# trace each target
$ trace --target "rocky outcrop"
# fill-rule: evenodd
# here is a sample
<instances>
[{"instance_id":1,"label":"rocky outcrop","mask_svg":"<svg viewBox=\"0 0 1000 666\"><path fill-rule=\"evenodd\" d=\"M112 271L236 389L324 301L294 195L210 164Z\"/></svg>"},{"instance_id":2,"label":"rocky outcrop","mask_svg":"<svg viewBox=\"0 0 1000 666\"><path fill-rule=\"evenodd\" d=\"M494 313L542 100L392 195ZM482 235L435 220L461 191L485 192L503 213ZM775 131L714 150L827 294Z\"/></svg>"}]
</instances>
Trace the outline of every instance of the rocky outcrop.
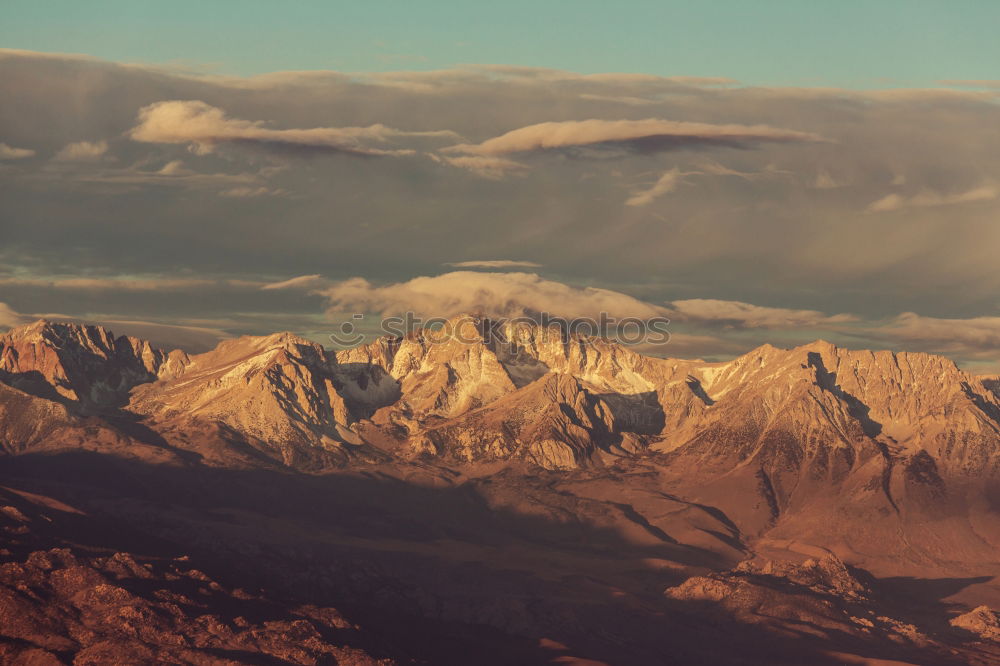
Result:
<instances>
[{"instance_id":1,"label":"rocky outcrop","mask_svg":"<svg viewBox=\"0 0 1000 666\"><path fill-rule=\"evenodd\" d=\"M45 508L4 490L0 494L0 531L4 542L0 552L0 662L42 664L172 663L196 664L276 662L298 664L339 663L382 665L396 663L391 659L379 659L332 636L356 637L361 629L333 608L304 604L286 608L257 592L224 586L194 566L189 557L161 558L139 557L127 552L98 553L56 544L65 527L62 516L73 510L69 507ZM89 527L96 527L77 511L75 516Z\"/></svg>"},{"instance_id":2,"label":"rocky outcrop","mask_svg":"<svg viewBox=\"0 0 1000 666\"><path fill-rule=\"evenodd\" d=\"M838 637L842 643L843 637L870 638L876 636L902 644L923 647L931 646L932 641L913 624L885 615L867 587L857 579L835 555L829 554L819 559L810 559L800 563L781 561L744 561L733 570L689 578L680 585L664 590L665 597L680 601L700 603L707 614L731 616L746 624L759 625L782 631L804 631L818 637Z\"/></svg>"},{"instance_id":3,"label":"rocky outcrop","mask_svg":"<svg viewBox=\"0 0 1000 666\"><path fill-rule=\"evenodd\" d=\"M609 449L622 443L622 437L617 432L612 412L606 403L585 388L579 380L568 375L549 373L536 381L485 406L426 430L411 438L410 448L413 453L437 455L464 462L486 462L500 460L523 460L548 469L569 469L588 464L600 449Z\"/></svg>"},{"instance_id":4,"label":"rocky outcrop","mask_svg":"<svg viewBox=\"0 0 1000 666\"><path fill-rule=\"evenodd\" d=\"M0 566L0 622L3 626L0 659L6 663L62 663L60 656L70 656L75 664L142 663L242 663L218 661L216 655L231 653L295 664L342 663L367 664L391 664L391 660L374 658L359 649L330 642L323 634L357 631L336 609L308 606L291 609L272 608L266 620L227 617L227 609L237 604L245 608L269 606L267 600L241 590L227 590L201 572L180 561L154 565L138 562L128 553L117 553L104 557L78 556L66 548L32 552L24 562L11 562Z\"/></svg>"},{"instance_id":5,"label":"rocky outcrop","mask_svg":"<svg viewBox=\"0 0 1000 666\"><path fill-rule=\"evenodd\" d=\"M971 632L984 641L1000 642L1000 614L986 606L980 606L968 612L951 619L950 625Z\"/></svg>"}]
</instances>

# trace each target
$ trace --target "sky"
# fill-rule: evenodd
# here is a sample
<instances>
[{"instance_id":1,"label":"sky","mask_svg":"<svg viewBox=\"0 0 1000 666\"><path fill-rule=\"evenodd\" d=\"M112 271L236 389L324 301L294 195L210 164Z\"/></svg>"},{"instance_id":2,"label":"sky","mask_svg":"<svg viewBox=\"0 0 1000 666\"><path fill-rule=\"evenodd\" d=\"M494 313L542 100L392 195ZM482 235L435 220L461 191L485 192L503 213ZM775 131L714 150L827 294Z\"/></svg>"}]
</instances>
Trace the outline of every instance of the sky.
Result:
<instances>
[{"instance_id":1,"label":"sky","mask_svg":"<svg viewBox=\"0 0 1000 666\"><path fill-rule=\"evenodd\" d=\"M81 2L66 0L5 0L0 38L5 47L50 52L83 53L118 62L169 64L217 73L249 75L278 71L330 69L353 72L442 69L468 63L493 63L562 69L583 73L633 72L657 75L726 76L754 85L829 85L850 87L925 86L943 79L986 79L994 77L1000 49L995 33L1000 20L1000 5L992 0L898 0L818 2L795 0L718 0L707 2L651 0L611 3L604 0L509 0L501 2L371 0L364 2L302 0L286 3L259 0L171 1L136 0Z\"/></svg>"},{"instance_id":2,"label":"sky","mask_svg":"<svg viewBox=\"0 0 1000 666\"><path fill-rule=\"evenodd\" d=\"M786 347L822 337L847 347L939 352L978 372L1000 372L1000 106L996 3L862 2L820 3L464 3L31 3L6 0L0 38L0 329L45 316L93 321L197 352L230 335L290 330L320 341L355 312L372 331L380 315L413 310L430 317L474 309L503 316L546 311L567 316L668 317L673 339L651 354L724 359L766 342Z\"/></svg>"}]
</instances>

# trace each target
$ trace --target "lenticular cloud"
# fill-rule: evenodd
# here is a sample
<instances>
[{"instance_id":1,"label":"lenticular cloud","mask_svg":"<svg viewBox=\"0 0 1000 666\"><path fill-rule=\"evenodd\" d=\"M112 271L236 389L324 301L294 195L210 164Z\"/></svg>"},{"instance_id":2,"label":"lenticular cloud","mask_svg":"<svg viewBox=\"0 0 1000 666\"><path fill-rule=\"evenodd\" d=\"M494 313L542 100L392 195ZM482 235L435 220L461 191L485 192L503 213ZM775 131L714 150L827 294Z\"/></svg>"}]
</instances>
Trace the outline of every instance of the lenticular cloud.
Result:
<instances>
[{"instance_id":1,"label":"lenticular cloud","mask_svg":"<svg viewBox=\"0 0 1000 666\"><path fill-rule=\"evenodd\" d=\"M743 147L760 143L823 142L823 137L813 133L772 127L765 125L715 124L674 121L651 118L642 120L615 120L593 119L578 121L544 122L519 128L477 144L461 144L445 148L446 152L489 156L595 146L615 147L638 153L655 153L689 146L708 145Z\"/></svg>"}]
</instances>

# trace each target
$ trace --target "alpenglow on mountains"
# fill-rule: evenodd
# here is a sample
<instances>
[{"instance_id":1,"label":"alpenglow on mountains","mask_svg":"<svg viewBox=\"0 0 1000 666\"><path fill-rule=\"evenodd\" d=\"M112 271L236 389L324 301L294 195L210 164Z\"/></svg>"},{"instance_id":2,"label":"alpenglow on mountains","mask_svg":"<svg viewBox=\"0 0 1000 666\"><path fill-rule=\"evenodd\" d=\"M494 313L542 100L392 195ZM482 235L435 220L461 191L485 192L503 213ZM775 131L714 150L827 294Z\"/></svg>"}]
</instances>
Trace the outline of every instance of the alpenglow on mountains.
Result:
<instances>
[{"instance_id":1,"label":"alpenglow on mountains","mask_svg":"<svg viewBox=\"0 0 1000 666\"><path fill-rule=\"evenodd\" d=\"M299 664L350 653L360 663L459 663L464 650L478 651L483 663L548 663L560 657L609 663L686 663L693 655L746 663L839 663L837 654L918 663L986 663L999 657L996 605L1000 524L1000 398L995 384L962 371L950 360L928 354L846 350L822 341L788 350L766 345L722 364L648 357L606 339L565 337L557 330L461 315L444 326L335 352L289 333L231 339L200 355L164 350L98 327L40 321L0 335L0 444L5 508L13 548L46 554L33 564L3 573L0 618L26 617L3 631L5 655L120 655L128 633L127 613L174 619L146 623L148 658L195 663L197 654L262 654ZM33 576L31 566L76 572L78 587L37 591L45 604L15 591ZM182 558L195 558L218 579L202 601L177 590ZM267 641L225 613L252 587L262 611L241 621L273 627ZM293 616L269 619L273 598L295 599ZM110 529L129 536L95 546L79 535ZM760 644L761 631L787 636L779 654ZM337 622L315 609L318 597L337 606ZM118 586L132 596L110 599L93 586ZM129 560L128 571L106 559L109 546ZM472 647L442 639L476 634ZM201 614L220 625L211 631L193 619ZM119 620L98 623L86 614L111 614ZM154 586L133 586L136 575Z\"/></svg>"}]
</instances>

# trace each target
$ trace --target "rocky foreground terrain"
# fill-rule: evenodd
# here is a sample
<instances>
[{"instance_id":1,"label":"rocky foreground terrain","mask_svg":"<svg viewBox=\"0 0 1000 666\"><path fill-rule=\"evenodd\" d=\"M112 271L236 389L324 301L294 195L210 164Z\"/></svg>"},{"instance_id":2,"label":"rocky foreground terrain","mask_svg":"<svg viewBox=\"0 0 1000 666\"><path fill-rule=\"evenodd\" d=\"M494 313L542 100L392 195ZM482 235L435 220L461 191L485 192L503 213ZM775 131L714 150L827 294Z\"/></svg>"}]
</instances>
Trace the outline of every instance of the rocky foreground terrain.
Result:
<instances>
[{"instance_id":1,"label":"rocky foreground terrain","mask_svg":"<svg viewBox=\"0 0 1000 666\"><path fill-rule=\"evenodd\" d=\"M444 327L335 352L290 334L237 338L193 357L95 327L41 321L0 336L0 657L3 663L586 664L992 664L1000 657L1000 394L996 379L972 377L944 358L920 354L844 350L822 341L785 351L767 345L726 363L651 358L602 339L566 338L554 329L461 316Z\"/></svg>"}]
</instances>

